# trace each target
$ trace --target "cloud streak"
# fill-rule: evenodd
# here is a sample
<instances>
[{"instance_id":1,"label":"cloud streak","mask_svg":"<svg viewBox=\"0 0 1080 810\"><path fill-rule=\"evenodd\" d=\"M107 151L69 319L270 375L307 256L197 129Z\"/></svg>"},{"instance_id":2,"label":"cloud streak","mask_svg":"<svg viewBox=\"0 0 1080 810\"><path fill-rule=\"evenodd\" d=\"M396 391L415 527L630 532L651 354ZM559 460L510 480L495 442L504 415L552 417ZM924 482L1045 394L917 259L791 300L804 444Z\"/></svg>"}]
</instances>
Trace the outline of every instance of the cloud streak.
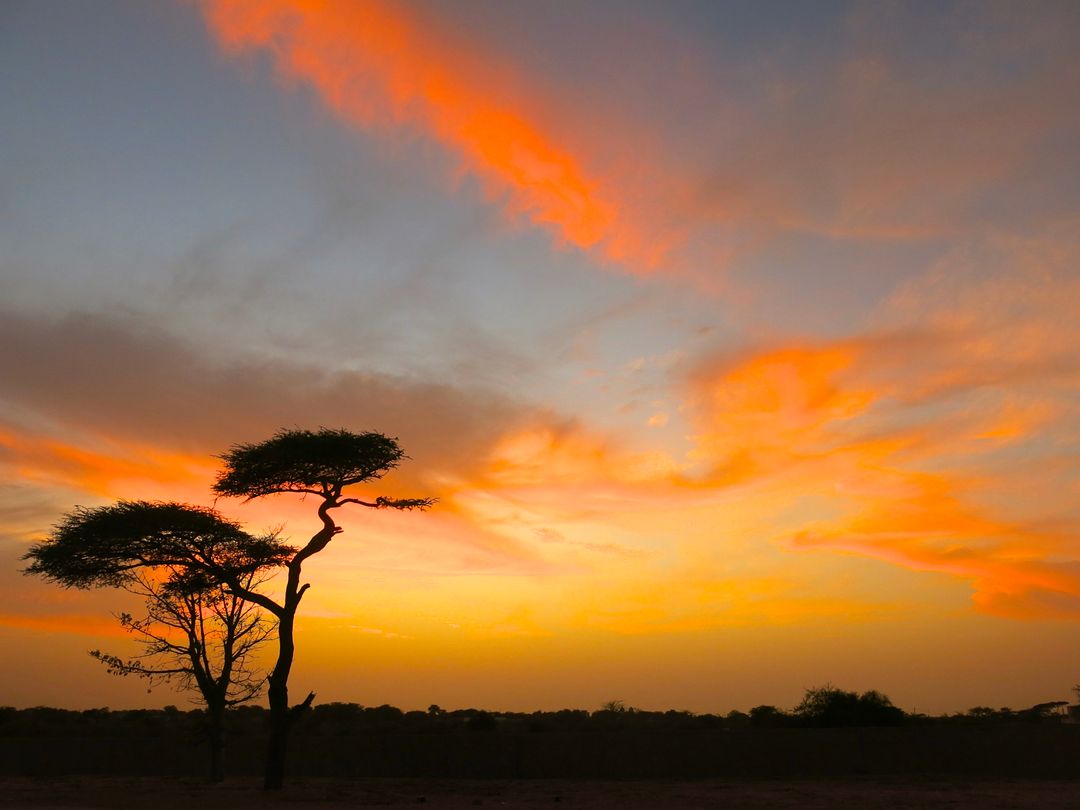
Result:
<instances>
[{"instance_id":1,"label":"cloud streak","mask_svg":"<svg viewBox=\"0 0 1080 810\"><path fill-rule=\"evenodd\" d=\"M460 172L477 178L488 201L500 206L511 221L523 221L550 230L562 242L645 271L655 266L663 250L640 235L616 193L588 171L585 160L546 132L543 122L531 119L496 77L512 71L512 65L491 63L440 34L437 24L404 5L368 0L343 5L286 0L253 3L246 0L207 0L203 5L205 17L218 42L229 53L257 50L269 53L277 71L285 80L310 85L325 105L351 126L391 137L411 132L436 140L457 157Z\"/></svg>"},{"instance_id":2,"label":"cloud streak","mask_svg":"<svg viewBox=\"0 0 1080 810\"><path fill-rule=\"evenodd\" d=\"M692 401L698 421L697 458L707 465L701 485L772 487L817 500L832 515L810 520L790 537L793 549L824 549L869 556L920 571L939 571L970 581L979 610L1017 617L1080 617L1080 515L1070 503L1050 495L1080 473L1063 449L1076 440L1077 394L1080 389L1080 335L1068 310L1078 291L1073 271L1077 245L1049 234L1037 240L1009 240L976 258L961 252L896 294L879 316L905 331L771 348L736 357L723 356L701 366L692 382ZM1038 475L1040 463L1053 470L1049 479Z\"/></svg>"}]
</instances>

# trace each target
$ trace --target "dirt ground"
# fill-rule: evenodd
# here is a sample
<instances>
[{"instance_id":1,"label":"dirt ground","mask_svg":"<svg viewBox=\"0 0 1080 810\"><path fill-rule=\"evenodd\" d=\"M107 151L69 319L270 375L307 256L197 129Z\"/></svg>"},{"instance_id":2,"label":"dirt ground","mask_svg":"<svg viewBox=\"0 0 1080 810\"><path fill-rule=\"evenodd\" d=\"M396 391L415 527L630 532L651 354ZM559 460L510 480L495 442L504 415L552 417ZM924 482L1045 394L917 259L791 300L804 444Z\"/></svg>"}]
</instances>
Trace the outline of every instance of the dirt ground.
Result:
<instances>
[{"instance_id":1,"label":"dirt ground","mask_svg":"<svg viewBox=\"0 0 1080 810\"><path fill-rule=\"evenodd\" d=\"M212 787L198 781L139 778L66 777L62 778L7 778L0 780L0 808L32 808L39 810L83 810L89 808L123 808L127 810L252 810L266 808L317 809L405 807L446 808L490 807L495 808L771 808L807 810L826 808L1074 808L1080 807L1080 783L1064 781L1009 781L853 780L790 781L786 780L614 781L531 780L505 781L367 779L347 780L324 779L295 782L280 792L265 794L253 780L236 780Z\"/></svg>"}]
</instances>

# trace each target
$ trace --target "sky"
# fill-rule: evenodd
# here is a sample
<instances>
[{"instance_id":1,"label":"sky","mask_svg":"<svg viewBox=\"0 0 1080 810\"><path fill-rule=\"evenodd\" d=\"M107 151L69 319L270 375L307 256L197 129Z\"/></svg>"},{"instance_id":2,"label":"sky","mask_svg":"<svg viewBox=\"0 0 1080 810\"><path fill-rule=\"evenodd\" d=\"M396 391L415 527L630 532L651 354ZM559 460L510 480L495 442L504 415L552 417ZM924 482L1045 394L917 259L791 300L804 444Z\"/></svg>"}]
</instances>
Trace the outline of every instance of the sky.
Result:
<instances>
[{"instance_id":1,"label":"sky","mask_svg":"<svg viewBox=\"0 0 1080 810\"><path fill-rule=\"evenodd\" d=\"M1080 6L1071 2L582 2L249 0L9 0L0 6L0 608L0 705L122 708L184 703L186 696L109 676L86 650L132 651L112 613L134 605L123 592L65 590L21 573L21 556L70 509L135 498L212 505L218 453L291 427L375 430L398 438L410 459L364 494L439 498L430 512L339 511L343 533L307 565L291 688L324 701L505 710L597 708L604 702L701 712L795 705L808 687L882 690L904 709L937 713L1068 699L1080 676L1080 54ZM300 544L319 527L311 500L281 496L215 506L254 531L276 528Z\"/></svg>"}]
</instances>

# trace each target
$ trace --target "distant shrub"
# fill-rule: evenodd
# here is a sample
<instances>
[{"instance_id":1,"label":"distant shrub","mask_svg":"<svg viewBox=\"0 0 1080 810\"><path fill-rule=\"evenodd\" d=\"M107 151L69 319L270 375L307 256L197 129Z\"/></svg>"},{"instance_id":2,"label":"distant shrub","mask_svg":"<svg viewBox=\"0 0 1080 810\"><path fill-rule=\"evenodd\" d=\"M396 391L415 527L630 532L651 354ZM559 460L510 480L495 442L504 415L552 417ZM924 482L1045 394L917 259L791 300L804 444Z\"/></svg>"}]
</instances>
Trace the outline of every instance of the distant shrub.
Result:
<instances>
[{"instance_id":1,"label":"distant shrub","mask_svg":"<svg viewBox=\"0 0 1080 810\"><path fill-rule=\"evenodd\" d=\"M737 710L731 710L724 718L726 726L733 728L740 728L749 724L752 717L748 714Z\"/></svg>"},{"instance_id":2,"label":"distant shrub","mask_svg":"<svg viewBox=\"0 0 1080 810\"><path fill-rule=\"evenodd\" d=\"M790 721L790 717L781 710L774 706L770 705L759 705L751 709L749 713L749 725L756 727L772 727L788 725Z\"/></svg>"},{"instance_id":3,"label":"distant shrub","mask_svg":"<svg viewBox=\"0 0 1080 810\"><path fill-rule=\"evenodd\" d=\"M855 692L844 691L828 684L824 686L808 689L801 703L794 709L794 714L803 724L822 727L863 726L892 726L904 723L905 713L893 704L887 696L875 690L871 690L860 695Z\"/></svg>"},{"instance_id":4,"label":"distant shrub","mask_svg":"<svg viewBox=\"0 0 1080 810\"><path fill-rule=\"evenodd\" d=\"M488 712L484 711L478 711L466 721L466 728L471 731L483 732L494 731L497 726L496 718Z\"/></svg>"}]
</instances>

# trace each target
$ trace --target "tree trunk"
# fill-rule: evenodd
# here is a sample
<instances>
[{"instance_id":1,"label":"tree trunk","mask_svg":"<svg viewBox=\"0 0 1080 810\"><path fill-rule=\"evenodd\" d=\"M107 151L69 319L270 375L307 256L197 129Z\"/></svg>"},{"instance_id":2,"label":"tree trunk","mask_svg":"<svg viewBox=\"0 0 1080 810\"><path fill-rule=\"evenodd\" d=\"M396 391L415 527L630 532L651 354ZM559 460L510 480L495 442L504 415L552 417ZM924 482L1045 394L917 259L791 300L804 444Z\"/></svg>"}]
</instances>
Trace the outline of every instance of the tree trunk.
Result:
<instances>
[{"instance_id":1,"label":"tree trunk","mask_svg":"<svg viewBox=\"0 0 1080 810\"><path fill-rule=\"evenodd\" d=\"M207 710L210 763L209 780L214 783L221 783L224 779L223 757L224 745L224 706L208 706Z\"/></svg>"},{"instance_id":2,"label":"tree trunk","mask_svg":"<svg viewBox=\"0 0 1080 810\"><path fill-rule=\"evenodd\" d=\"M285 772L288 738L294 715L289 706L288 680L294 656L294 621L300 601L309 585L300 585L302 565L307 558L323 549L339 530L328 514L328 510L337 506L336 502L328 498L320 506L318 511L325 528L313 536L306 546L295 554L288 565L288 575L281 612L277 614L278 626L279 654L275 667L268 679L268 698L270 713L270 733L264 782L264 790L277 790L283 786ZM311 693L298 710L309 707L315 695Z\"/></svg>"},{"instance_id":3,"label":"tree trunk","mask_svg":"<svg viewBox=\"0 0 1080 810\"><path fill-rule=\"evenodd\" d=\"M268 790L277 790L283 786L290 721L287 686L283 683L271 684L268 690L270 713L270 731L264 782L264 788Z\"/></svg>"},{"instance_id":4,"label":"tree trunk","mask_svg":"<svg viewBox=\"0 0 1080 810\"><path fill-rule=\"evenodd\" d=\"M278 629L279 655L275 667L268 679L268 699L270 715L270 727L264 783L264 789L270 790L282 789L284 779L288 739L291 722L288 691L288 679L294 654L293 631L293 615L280 616Z\"/></svg>"}]
</instances>

